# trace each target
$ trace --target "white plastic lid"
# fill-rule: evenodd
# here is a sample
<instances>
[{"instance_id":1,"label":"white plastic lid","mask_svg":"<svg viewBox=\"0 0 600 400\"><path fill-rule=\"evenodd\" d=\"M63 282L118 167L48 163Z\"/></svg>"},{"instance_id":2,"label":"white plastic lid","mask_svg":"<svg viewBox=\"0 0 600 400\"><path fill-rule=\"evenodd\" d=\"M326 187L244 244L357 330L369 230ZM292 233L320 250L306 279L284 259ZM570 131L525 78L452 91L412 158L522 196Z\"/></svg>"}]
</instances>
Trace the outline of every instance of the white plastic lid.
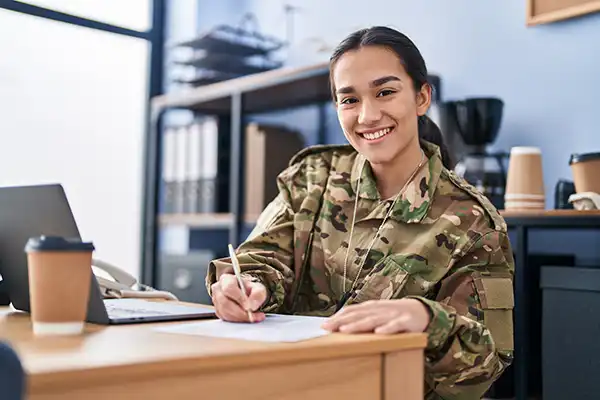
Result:
<instances>
[{"instance_id":1,"label":"white plastic lid","mask_svg":"<svg viewBox=\"0 0 600 400\"><path fill-rule=\"evenodd\" d=\"M537 147L517 146L511 148L511 155L517 154L520 155L537 154L541 154L541 149Z\"/></svg>"}]
</instances>

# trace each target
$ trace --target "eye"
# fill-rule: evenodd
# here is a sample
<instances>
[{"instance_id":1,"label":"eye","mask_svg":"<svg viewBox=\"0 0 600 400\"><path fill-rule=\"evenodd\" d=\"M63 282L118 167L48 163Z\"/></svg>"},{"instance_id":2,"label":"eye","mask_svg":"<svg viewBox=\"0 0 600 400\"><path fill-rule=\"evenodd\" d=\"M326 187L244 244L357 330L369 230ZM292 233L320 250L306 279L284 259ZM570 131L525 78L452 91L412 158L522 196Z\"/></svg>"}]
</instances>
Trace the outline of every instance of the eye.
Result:
<instances>
[{"instance_id":1,"label":"eye","mask_svg":"<svg viewBox=\"0 0 600 400\"><path fill-rule=\"evenodd\" d=\"M396 92L393 90L387 89L383 89L385 90L381 90L377 95L378 97L391 95L392 94Z\"/></svg>"},{"instance_id":2,"label":"eye","mask_svg":"<svg viewBox=\"0 0 600 400\"><path fill-rule=\"evenodd\" d=\"M356 102L358 100L355 98L348 97L350 98L345 98L340 101L341 104L351 104Z\"/></svg>"}]
</instances>

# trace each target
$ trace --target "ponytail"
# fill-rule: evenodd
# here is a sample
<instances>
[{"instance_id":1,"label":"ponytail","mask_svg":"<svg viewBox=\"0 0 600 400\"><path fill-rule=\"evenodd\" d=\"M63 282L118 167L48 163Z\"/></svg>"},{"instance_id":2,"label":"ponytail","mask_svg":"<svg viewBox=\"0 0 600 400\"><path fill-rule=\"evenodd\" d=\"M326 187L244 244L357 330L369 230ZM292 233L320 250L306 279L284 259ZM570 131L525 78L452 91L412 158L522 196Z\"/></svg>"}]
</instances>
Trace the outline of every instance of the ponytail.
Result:
<instances>
[{"instance_id":1,"label":"ponytail","mask_svg":"<svg viewBox=\"0 0 600 400\"><path fill-rule=\"evenodd\" d=\"M436 145L439 147L442 158L442 162L445 168L449 169L453 169L455 164L453 158L450 153L448 148L445 143L440 128L426 115L418 116L418 133L420 141L426 141Z\"/></svg>"}]
</instances>

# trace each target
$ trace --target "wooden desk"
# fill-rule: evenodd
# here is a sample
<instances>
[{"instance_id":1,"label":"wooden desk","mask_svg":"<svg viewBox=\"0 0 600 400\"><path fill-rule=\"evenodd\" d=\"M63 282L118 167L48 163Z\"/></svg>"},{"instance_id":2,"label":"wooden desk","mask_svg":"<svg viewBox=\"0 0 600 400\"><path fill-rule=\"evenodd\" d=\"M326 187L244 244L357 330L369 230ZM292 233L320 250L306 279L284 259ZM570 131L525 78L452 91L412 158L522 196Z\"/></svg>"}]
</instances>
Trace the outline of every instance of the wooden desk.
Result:
<instances>
[{"instance_id":1,"label":"wooden desk","mask_svg":"<svg viewBox=\"0 0 600 400\"><path fill-rule=\"evenodd\" d=\"M542 210L499 210L500 214L507 220L507 224L510 221L515 223L526 218L530 218L531 221L537 218L540 220L551 218L555 220L561 219L567 221L571 218L596 218L600 217L600 210L584 210L562 209L547 209Z\"/></svg>"},{"instance_id":2,"label":"wooden desk","mask_svg":"<svg viewBox=\"0 0 600 400\"><path fill-rule=\"evenodd\" d=\"M427 340L425 334L412 334L388 336L334 334L309 341L287 344L240 341L156 332L152 328L165 324L142 324L118 326L87 325L84 335L73 337L33 337L29 315L13 311L6 307L0 307L0 339L10 342L20 356L28 376L28 398L38 400L99 399L103 400L132 399L271 399L384 399L423 400L424 363L423 350Z\"/></svg>"}]
</instances>

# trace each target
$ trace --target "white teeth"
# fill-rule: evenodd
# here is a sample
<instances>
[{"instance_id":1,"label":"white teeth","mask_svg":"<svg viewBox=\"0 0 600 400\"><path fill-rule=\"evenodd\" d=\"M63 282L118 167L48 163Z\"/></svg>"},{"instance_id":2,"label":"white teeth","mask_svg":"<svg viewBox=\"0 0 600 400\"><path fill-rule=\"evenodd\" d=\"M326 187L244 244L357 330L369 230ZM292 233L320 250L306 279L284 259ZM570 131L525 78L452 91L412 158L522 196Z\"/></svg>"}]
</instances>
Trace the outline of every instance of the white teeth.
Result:
<instances>
[{"instance_id":1,"label":"white teeth","mask_svg":"<svg viewBox=\"0 0 600 400\"><path fill-rule=\"evenodd\" d=\"M369 140L374 140L379 138L387 134L391 131L391 128L386 128L379 131L371 133L366 133L362 135L365 138Z\"/></svg>"}]
</instances>

